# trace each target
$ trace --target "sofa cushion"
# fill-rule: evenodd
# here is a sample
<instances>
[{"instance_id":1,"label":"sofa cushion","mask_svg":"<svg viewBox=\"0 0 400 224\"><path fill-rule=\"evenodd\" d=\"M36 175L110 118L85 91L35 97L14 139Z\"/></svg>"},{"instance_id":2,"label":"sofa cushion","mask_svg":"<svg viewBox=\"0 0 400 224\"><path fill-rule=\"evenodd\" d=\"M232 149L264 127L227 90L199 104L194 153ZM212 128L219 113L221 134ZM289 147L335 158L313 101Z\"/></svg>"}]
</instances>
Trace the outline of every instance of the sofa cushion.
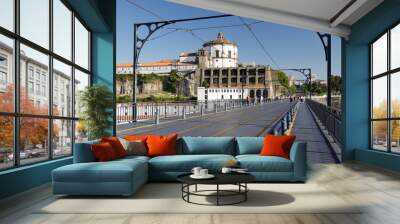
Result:
<instances>
[{"instance_id":1,"label":"sofa cushion","mask_svg":"<svg viewBox=\"0 0 400 224\"><path fill-rule=\"evenodd\" d=\"M182 137L182 154L192 155L207 154L218 154L235 155L235 143L233 137Z\"/></svg>"},{"instance_id":2,"label":"sofa cushion","mask_svg":"<svg viewBox=\"0 0 400 224\"><path fill-rule=\"evenodd\" d=\"M96 161L100 161L101 162L113 160L119 158L116 154L116 151L114 150L112 145L108 142L104 142L97 144L93 144L91 145L91 149L96 159Z\"/></svg>"},{"instance_id":3,"label":"sofa cushion","mask_svg":"<svg viewBox=\"0 0 400 224\"><path fill-rule=\"evenodd\" d=\"M147 154L147 149L145 144L146 143L141 140L133 140L131 141L123 138L119 138L120 141L124 148L126 152L126 155L135 155L146 156Z\"/></svg>"},{"instance_id":4,"label":"sofa cushion","mask_svg":"<svg viewBox=\"0 0 400 224\"><path fill-rule=\"evenodd\" d=\"M284 136L286 135L280 136L270 135L266 135L264 139L264 143L260 155L265 156L278 156L290 159L290 149L294 142L296 137L294 135L290 135Z\"/></svg>"},{"instance_id":5,"label":"sofa cushion","mask_svg":"<svg viewBox=\"0 0 400 224\"><path fill-rule=\"evenodd\" d=\"M146 141L148 149L148 156L154 157L156 156L171 155L175 155L176 153L176 143L177 137L177 133L165 136L149 136Z\"/></svg>"},{"instance_id":6,"label":"sofa cushion","mask_svg":"<svg viewBox=\"0 0 400 224\"><path fill-rule=\"evenodd\" d=\"M76 163L95 162L96 160L96 159L92 151L91 150L91 145L100 143L100 140L95 140L86 142L79 143L75 143L75 145L73 155L73 162Z\"/></svg>"},{"instance_id":7,"label":"sofa cushion","mask_svg":"<svg viewBox=\"0 0 400 224\"><path fill-rule=\"evenodd\" d=\"M170 171L179 172L191 172L192 167L202 167L208 169L213 172L219 171L227 162L228 160L235 159L232 155L219 155L213 154L211 155L184 155L164 156L154 157L149 160L149 170L154 172L155 171L172 172Z\"/></svg>"},{"instance_id":8,"label":"sofa cushion","mask_svg":"<svg viewBox=\"0 0 400 224\"><path fill-rule=\"evenodd\" d=\"M270 156L250 155L239 155L235 157L238 161L241 168L247 168L249 172L292 172L293 170L293 162L290 160L286 159L282 157L274 156Z\"/></svg>"},{"instance_id":9,"label":"sofa cushion","mask_svg":"<svg viewBox=\"0 0 400 224\"><path fill-rule=\"evenodd\" d=\"M236 137L236 155L251 154L258 154L260 153L263 146L264 137Z\"/></svg>"},{"instance_id":10,"label":"sofa cushion","mask_svg":"<svg viewBox=\"0 0 400 224\"><path fill-rule=\"evenodd\" d=\"M105 162L77 163L64 166L53 170L53 181L62 182L128 182L132 181L132 177L135 172L147 172L147 163L139 159L124 159L120 160Z\"/></svg>"},{"instance_id":11,"label":"sofa cushion","mask_svg":"<svg viewBox=\"0 0 400 224\"><path fill-rule=\"evenodd\" d=\"M119 138L115 137L103 137L102 139L101 137L101 142L108 142L112 147L114 151L117 158L121 158L126 156L127 154L123 146L119 140Z\"/></svg>"},{"instance_id":12,"label":"sofa cushion","mask_svg":"<svg viewBox=\"0 0 400 224\"><path fill-rule=\"evenodd\" d=\"M146 156L133 155L129 155L131 156L126 156L126 157L115 160L112 162L119 162L117 161L122 162L120 161L128 162L128 163L132 161L139 160L137 161L147 162L151 158Z\"/></svg>"}]
</instances>

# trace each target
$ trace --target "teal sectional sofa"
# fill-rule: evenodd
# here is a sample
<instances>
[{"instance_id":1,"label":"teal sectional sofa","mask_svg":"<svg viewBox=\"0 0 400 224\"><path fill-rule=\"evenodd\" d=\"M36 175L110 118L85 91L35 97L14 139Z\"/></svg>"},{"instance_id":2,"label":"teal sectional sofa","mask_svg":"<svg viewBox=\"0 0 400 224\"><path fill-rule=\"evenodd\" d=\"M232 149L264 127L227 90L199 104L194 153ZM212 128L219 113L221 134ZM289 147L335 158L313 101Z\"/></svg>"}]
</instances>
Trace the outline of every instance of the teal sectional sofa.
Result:
<instances>
[{"instance_id":1,"label":"teal sectional sofa","mask_svg":"<svg viewBox=\"0 0 400 224\"><path fill-rule=\"evenodd\" d=\"M154 182L175 181L178 175L190 172L193 167L199 166L208 169L212 172L218 172L230 160L236 160L241 167L246 169L256 177L256 181L263 182L306 182L306 143L296 142L292 146L289 159L272 156L259 156L263 143L263 137L183 137L177 140L177 155L152 157L140 156L129 156L121 159L105 162L96 162L90 146L98 141L75 144L74 163L66 166L60 167L52 171L53 194L82 195L132 195L142 186L149 181Z\"/></svg>"}]
</instances>

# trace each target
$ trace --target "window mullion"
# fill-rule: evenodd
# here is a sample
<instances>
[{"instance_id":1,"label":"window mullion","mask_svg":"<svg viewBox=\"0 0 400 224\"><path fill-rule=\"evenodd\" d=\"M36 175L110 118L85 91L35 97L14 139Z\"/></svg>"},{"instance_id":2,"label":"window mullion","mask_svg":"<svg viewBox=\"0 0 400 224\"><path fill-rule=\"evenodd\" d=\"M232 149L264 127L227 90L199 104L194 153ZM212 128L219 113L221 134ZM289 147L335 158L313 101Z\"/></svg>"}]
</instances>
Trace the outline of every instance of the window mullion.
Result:
<instances>
[{"instance_id":1,"label":"window mullion","mask_svg":"<svg viewBox=\"0 0 400 224\"><path fill-rule=\"evenodd\" d=\"M48 112L50 117L48 120L48 145L49 159L53 159L53 120L51 116L53 115L53 59L52 55L49 55L49 62L48 81L49 85L48 86L48 96L49 100L48 101L49 107ZM53 52L53 0L49 0L49 48L50 52Z\"/></svg>"},{"instance_id":2,"label":"window mullion","mask_svg":"<svg viewBox=\"0 0 400 224\"><path fill-rule=\"evenodd\" d=\"M372 105L373 97L373 81L372 77L373 69L373 50L372 43L369 47L369 53L370 51L369 58L369 81L369 120L370 118L369 127L369 143L370 149L373 149L373 120L372 122L373 116L373 107L372 109L373 103Z\"/></svg>"},{"instance_id":3,"label":"window mullion","mask_svg":"<svg viewBox=\"0 0 400 224\"><path fill-rule=\"evenodd\" d=\"M75 118L75 22L74 17L75 19L75 13L76 12L72 11L71 20L72 25L71 34L72 35L71 42L71 59L73 63L74 66L71 67L71 81L72 79L71 85L72 97L71 95L72 100L71 111L71 117ZM75 136L75 132L76 120L72 121L71 145L72 155L74 154Z\"/></svg>"},{"instance_id":4,"label":"window mullion","mask_svg":"<svg viewBox=\"0 0 400 224\"><path fill-rule=\"evenodd\" d=\"M14 42L14 69L13 67L14 75L14 113L19 114L20 110L20 102L19 104L20 98L20 46L19 39L15 37ZM14 143L14 166L20 166L20 155L19 151L20 147L20 118L15 115L13 119L14 121L13 137ZM19 35L20 28L20 21L19 17L20 7L20 0L14 0L14 29L17 35Z\"/></svg>"},{"instance_id":5,"label":"window mullion","mask_svg":"<svg viewBox=\"0 0 400 224\"><path fill-rule=\"evenodd\" d=\"M388 101L387 106L388 114L388 118L390 118L392 117L391 104L391 75L392 74L388 73L387 78L388 88L387 86L388 91L387 93ZM390 29L387 33L387 71L390 71ZM388 152L391 152L391 147L392 143L391 136L392 122L390 119L388 122L388 126L387 130L388 134Z\"/></svg>"}]
</instances>

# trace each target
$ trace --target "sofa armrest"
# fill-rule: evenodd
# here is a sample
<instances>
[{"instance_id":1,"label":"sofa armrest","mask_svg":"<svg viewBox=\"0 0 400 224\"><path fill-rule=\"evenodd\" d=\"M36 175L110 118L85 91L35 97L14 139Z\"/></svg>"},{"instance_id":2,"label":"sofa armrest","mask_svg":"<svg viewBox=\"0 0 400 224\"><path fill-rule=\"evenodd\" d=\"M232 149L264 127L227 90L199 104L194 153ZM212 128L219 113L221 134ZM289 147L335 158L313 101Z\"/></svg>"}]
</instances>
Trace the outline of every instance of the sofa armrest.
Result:
<instances>
[{"instance_id":1,"label":"sofa armrest","mask_svg":"<svg viewBox=\"0 0 400 224\"><path fill-rule=\"evenodd\" d=\"M307 170L307 144L304 142L296 142L292 145L290 153L290 159L293 163L294 169L293 173L293 177L295 181L304 181L306 180Z\"/></svg>"},{"instance_id":2,"label":"sofa armrest","mask_svg":"<svg viewBox=\"0 0 400 224\"><path fill-rule=\"evenodd\" d=\"M76 143L74 146L73 159L73 163L78 163L95 162L96 160L91 150L91 146L92 144L96 144L100 142L99 140L96 140L92 141L84 142L80 143Z\"/></svg>"}]
</instances>

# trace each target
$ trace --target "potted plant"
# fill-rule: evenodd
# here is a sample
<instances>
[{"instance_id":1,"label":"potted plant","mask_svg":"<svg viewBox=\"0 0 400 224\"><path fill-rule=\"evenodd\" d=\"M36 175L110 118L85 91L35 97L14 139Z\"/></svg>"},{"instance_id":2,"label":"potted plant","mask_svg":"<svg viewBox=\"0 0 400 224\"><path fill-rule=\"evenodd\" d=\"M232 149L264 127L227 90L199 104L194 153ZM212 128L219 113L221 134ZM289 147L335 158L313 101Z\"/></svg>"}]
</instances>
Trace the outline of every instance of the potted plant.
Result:
<instances>
[{"instance_id":1,"label":"potted plant","mask_svg":"<svg viewBox=\"0 0 400 224\"><path fill-rule=\"evenodd\" d=\"M91 140L100 138L110 136L109 128L112 127L113 107L113 93L104 85L100 84L96 84L89 87L86 87L85 90L80 93L80 106L82 110L82 114L81 118L83 122L87 128L88 134L88 139Z\"/></svg>"}]
</instances>

